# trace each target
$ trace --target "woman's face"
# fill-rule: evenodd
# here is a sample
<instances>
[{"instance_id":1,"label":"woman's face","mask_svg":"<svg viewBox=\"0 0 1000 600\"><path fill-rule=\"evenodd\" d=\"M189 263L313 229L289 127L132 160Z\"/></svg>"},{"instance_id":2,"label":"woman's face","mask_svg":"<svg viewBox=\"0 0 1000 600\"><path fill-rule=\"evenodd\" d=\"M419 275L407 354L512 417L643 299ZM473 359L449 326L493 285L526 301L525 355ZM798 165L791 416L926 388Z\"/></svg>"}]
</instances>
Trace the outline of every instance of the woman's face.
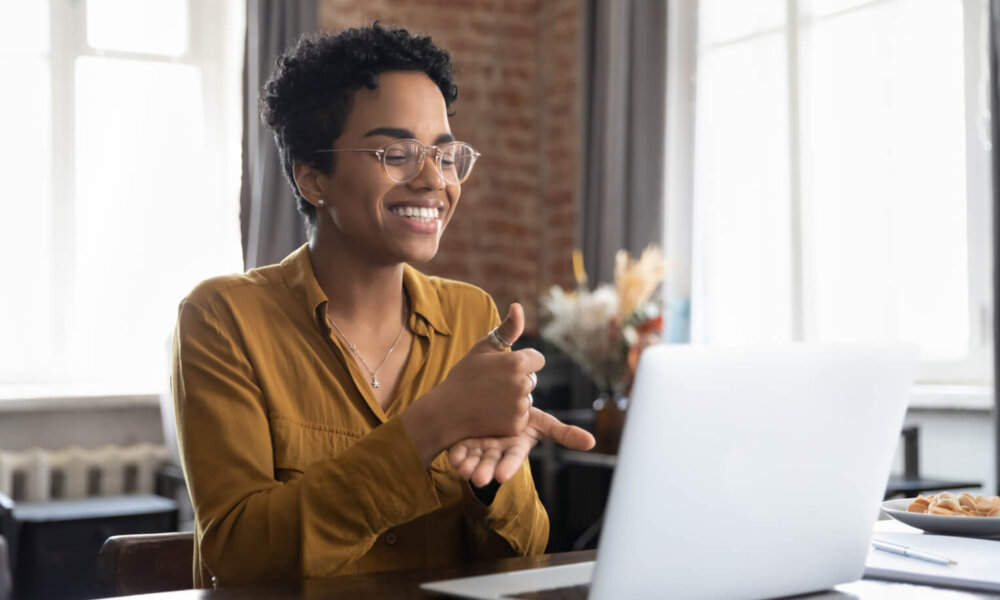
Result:
<instances>
[{"instance_id":1,"label":"woman's face","mask_svg":"<svg viewBox=\"0 0 1000 600\"><path fill-rule=\"evenodd\" d=\"M323 235L323 225L333 226L329 234L341 237L348 247L366 260L380 264L428 261L436 255L441 235L452 217L460 196L460 185L446 183L437 168L432 150L425 160L421 171L415 179L405 184L395 183L386 176L379 161L371 152L336 152L334 171L322 181L326 212L317 216L328 221L317 229L317 234ZM423 73L398 71L379 74L376 90L357 90L341 136L334 143L334 149L355 149L380 148L396 140L413 138L428 146L452 141L444 98L436 85Z\"/></svg>"}]
</instances>

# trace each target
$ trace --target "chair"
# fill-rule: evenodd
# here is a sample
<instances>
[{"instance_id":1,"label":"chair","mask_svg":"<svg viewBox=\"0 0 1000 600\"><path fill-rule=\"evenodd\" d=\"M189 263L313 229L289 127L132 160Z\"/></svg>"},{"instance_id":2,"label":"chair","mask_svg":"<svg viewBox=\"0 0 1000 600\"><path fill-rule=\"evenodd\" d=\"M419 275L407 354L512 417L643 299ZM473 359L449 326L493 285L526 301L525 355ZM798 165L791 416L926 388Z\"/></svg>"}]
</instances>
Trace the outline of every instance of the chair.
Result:
<instances>
[{"instance_id":1,"label":"chair","mask_svg":"<svg viewBox=\"0 0 1000 600\"><path fill-rule=\"evenodd\" d=\"M192 571L194 538L191 532L172 533L121 535L108 538L103 545L98 556L98 576L101 586L102 593L117 596L193 589L193 576Z\"/></svg>"}]
</instances>

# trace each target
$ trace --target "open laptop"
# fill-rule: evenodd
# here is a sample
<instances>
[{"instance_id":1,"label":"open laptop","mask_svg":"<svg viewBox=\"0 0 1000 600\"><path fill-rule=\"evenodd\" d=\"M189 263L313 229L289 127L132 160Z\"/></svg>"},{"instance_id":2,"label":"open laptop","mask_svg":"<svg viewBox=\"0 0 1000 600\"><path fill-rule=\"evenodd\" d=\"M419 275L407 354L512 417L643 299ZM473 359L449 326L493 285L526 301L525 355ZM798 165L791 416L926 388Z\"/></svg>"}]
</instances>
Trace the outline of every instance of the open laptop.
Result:
<instances>
[{"instance_id":1,"label":"open laptop","mask_svg":"<svg viewBox=\"0 0 1000 600\"><path fill-rule=\"evenodd\" d=\"M813 592L861 578L872 530L888 477L916 367L916 347L891 344L796 344L746 347L655 346L647 349L640 359L595 562L425 583L423 589L464 598L687 598L766 598Z\"/></svg>"}]
</instances>

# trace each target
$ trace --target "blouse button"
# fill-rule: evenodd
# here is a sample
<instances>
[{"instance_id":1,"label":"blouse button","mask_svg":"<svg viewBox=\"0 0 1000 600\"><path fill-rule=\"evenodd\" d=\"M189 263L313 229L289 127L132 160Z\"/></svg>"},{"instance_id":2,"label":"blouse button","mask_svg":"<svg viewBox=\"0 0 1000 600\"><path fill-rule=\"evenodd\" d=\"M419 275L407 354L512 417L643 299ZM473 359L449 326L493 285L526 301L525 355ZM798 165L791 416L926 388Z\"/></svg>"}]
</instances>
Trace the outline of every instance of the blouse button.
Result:
<instances>
[{"instance_id":1,"label":"blouse button","mask_svg":"<svg viewBox=\"0 0 1000 600\"><path fill-rule=\"evenodd\" d=\"M390 545L394 545L398 540L396 534L392 532L390 532L386 534L385 538L385 542Z\"/></svg>"}]
</instances>

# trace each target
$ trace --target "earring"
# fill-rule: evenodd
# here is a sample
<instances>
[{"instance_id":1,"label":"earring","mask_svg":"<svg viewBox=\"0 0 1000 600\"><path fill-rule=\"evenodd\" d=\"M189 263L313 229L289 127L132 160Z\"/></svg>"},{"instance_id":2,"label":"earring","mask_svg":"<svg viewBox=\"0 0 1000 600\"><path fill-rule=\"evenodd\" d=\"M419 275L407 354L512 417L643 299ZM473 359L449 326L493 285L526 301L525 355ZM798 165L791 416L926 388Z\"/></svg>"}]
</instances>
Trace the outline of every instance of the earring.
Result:
<instances>
[{"instance_id":1,"label":"earring","mask_svg":"<svg viewBox=\"0 0 1000 600\"><path fill-rule=\"evenodd\" d=\"M323 199L319 199L318 201L318 205L320 206L324 206L325 205L325 201Z\"/></svg>"}]
</instances>

